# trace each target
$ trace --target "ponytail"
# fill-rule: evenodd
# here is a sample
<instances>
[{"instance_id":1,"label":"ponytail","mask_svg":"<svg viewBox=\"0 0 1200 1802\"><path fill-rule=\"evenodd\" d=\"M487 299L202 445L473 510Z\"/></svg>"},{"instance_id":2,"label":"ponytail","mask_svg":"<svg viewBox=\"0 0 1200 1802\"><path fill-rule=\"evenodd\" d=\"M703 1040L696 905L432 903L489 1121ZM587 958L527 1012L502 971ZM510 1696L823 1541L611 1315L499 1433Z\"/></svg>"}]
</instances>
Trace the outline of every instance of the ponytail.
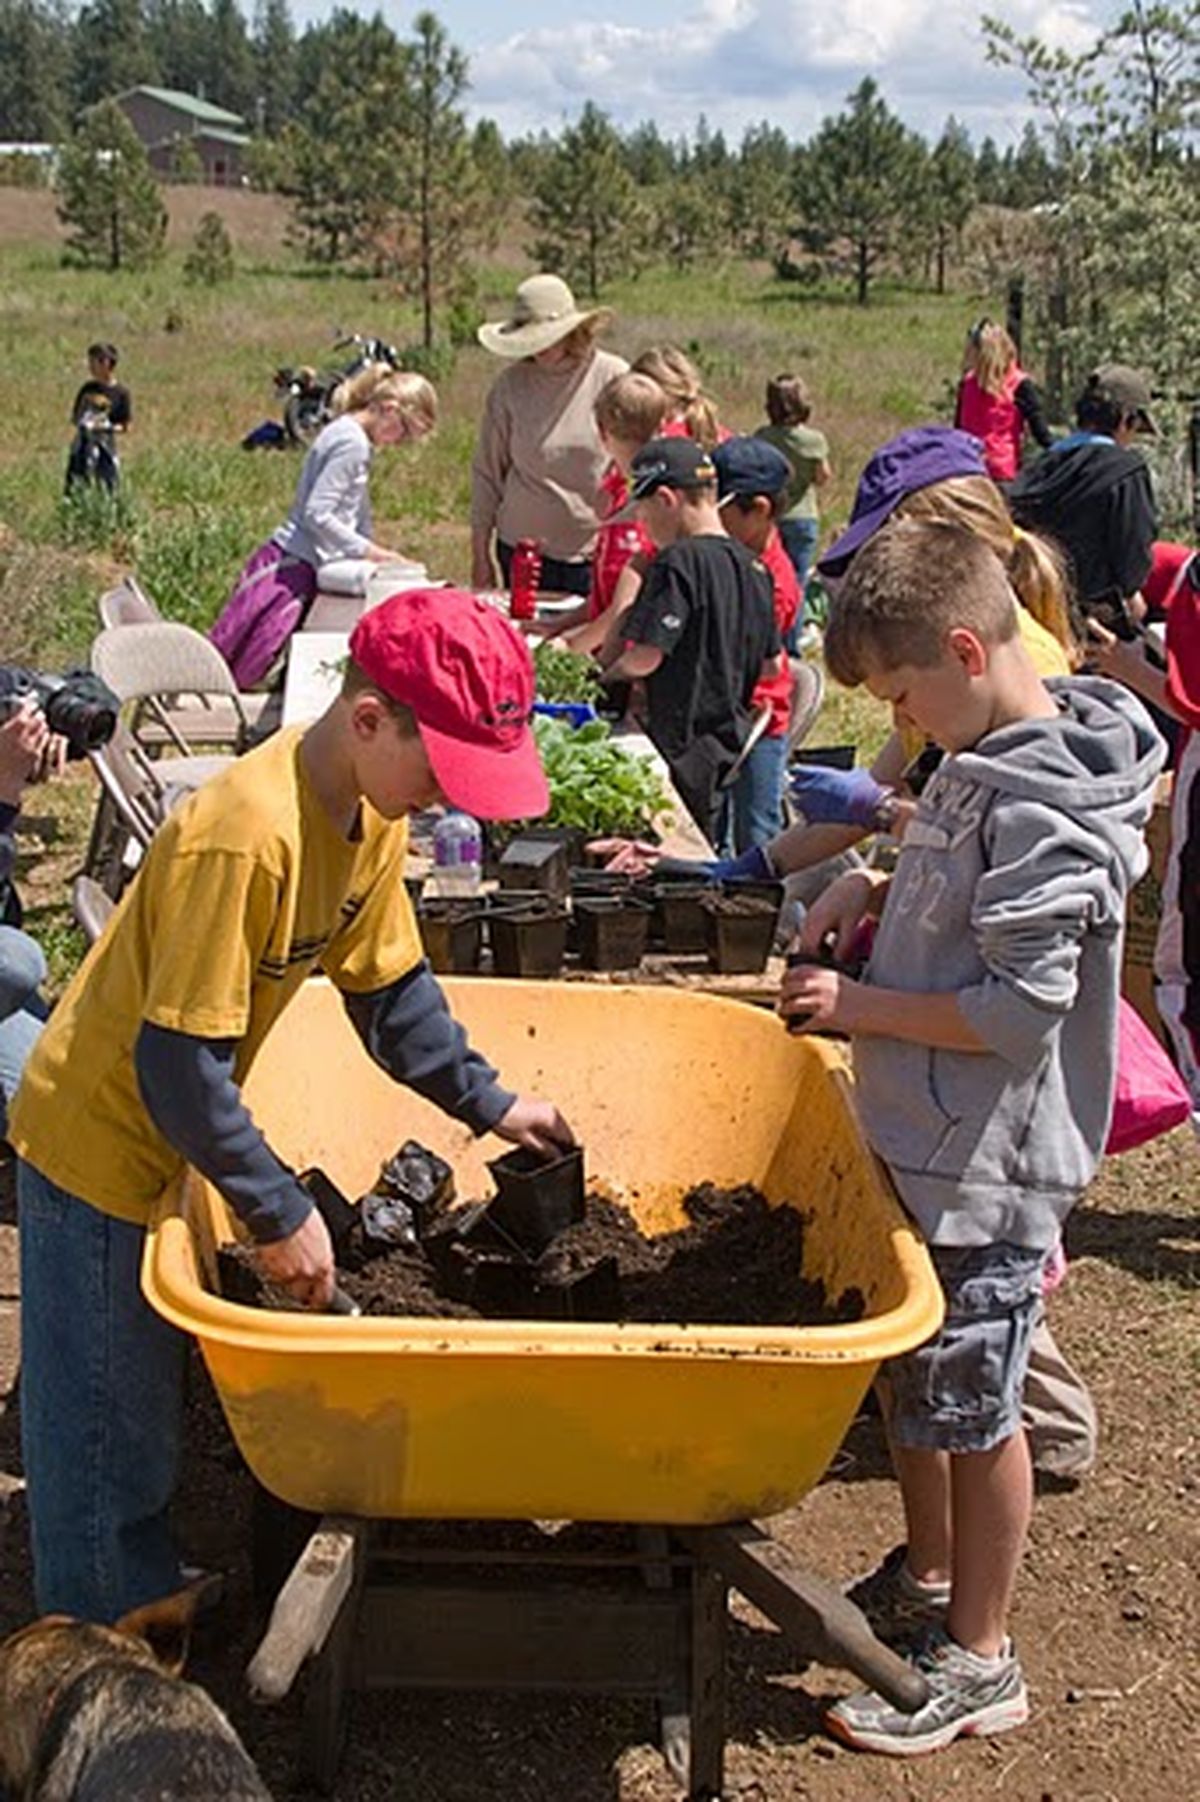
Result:
<instances>
[{"instance_id":1,"label":"ponytail","mask_svg":"<svg viewBox=\"0 0 1200 1802\"><path fill-rule=\"evenodd\" d=\"M720 424L716 403L702 389L698 370L683 351L672 344L650 348L639 355L630 366L634 372L647 376L656 382L683 421L689 436L711 453L720 440Z\"/></svg>"}]
</instances>

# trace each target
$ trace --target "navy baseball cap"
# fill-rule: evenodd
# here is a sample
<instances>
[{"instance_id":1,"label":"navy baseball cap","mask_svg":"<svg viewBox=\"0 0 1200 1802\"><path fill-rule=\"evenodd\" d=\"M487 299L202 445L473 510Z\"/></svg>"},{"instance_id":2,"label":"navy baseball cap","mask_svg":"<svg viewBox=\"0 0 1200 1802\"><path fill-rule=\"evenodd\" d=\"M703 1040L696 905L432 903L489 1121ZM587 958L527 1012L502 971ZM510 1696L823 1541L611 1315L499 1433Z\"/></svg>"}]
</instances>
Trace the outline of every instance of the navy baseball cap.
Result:
<instances>
[{"instance_id":1,"label":"navy baseball cap","mask_svg":"<svg viewBox=\"0 0 1200 1802\"><path fill-rule=\"evenodd\" d=\"M630 500L635 503L646 498L662 487L693 489L716 482L717 472L713 462L702 446L690 437L658 437L650 440L631 460Z\"/></svg>"},{"instance_id":2,"label":"navy baseball cap","mask_svg":"<svg viewBox=\"0 0 1200 1802\"><path fill-rule=\"evenodd\" d=\"M947 426L922 426L900 433L872 454L860 477L848 527L817 562L818 574L841 576L856 553L881 527L907 495L947 479L970 476L987 476L981 441L968 433Z\"/></svg>"},{"instance_id":3,"label":"navy baseball cap","mask_svg":"<svg viewBox=\"0 0 1200 1802\"><path fill-rule=\"evenodd\" d=\"M791 467L785 455L768 441L752 436L731 437L717 446L711 458L716 469L721 506L734 497L750 499L762 496L774 498L786 488L791 478Z\"/></svg>"}]
</instances>

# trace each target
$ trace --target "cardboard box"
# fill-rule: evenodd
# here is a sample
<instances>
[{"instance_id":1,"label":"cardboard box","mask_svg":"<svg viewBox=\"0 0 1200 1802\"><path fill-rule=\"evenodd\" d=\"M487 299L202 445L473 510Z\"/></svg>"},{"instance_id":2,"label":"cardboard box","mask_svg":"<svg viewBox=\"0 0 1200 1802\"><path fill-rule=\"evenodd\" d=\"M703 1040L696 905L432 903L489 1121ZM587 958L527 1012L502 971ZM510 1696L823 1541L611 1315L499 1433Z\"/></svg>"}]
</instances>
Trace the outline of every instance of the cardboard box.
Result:
<instances>
[{"instance_id":1,"label":"cardboard box","mask_svg":"<svg viewBox=\"0 0 1200 1802\"><path fill-rule=\"evenodd\" d=\"M1153 812L1145 831L1150 860L1148 871L1128 895L1122 976L1122 992L1148 1026L1165 1042L1165 1035L1154 1000L1154 953L1162 912L1163 885L1166 875L1170 830L1172 792L1170 774L1159 777Z\"/></svg>"}]
</instances>

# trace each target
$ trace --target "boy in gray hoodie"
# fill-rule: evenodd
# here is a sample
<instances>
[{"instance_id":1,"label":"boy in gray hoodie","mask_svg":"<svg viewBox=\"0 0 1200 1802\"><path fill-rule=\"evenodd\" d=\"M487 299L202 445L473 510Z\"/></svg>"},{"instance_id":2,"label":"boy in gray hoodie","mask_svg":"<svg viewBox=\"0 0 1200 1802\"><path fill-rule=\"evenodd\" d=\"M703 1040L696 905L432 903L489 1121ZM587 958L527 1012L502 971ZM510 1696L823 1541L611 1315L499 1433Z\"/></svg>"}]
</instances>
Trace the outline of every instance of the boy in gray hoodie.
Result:
<instances>
[{"instance_id":1,"label":"boy in gray hoodie","mask_svg":"<svg viewBox=\"0 0 1200 1802\"><path fill-rule=\"evenodd\" d=\"M1016 605L1001 564L983 541L957 525L917 519L893 521L859 553L834 601L824 649L832 675L890 704L898 726L915 726L947 751L903 839L894 875L856 870L832 885L807 915L800 948L813 953L833 934L843 955L865 916L880 920L868 967L860 982L814 964L789 971L780 1008L851 1035L863 1127L926 1238L946 1296L946 1321L933 1341L887 1366L892 1392L889 1432L906 1514L907 1549L850 1592L871 1612L926 1625L910 1649L931 1690L925 1707L905 1716L872 1691L844 1699L826 1715L829 1729L852 1746L904 1755L937 1749L962 1734L996 1734L1027 1720L1029 1702L1006 1622L1031 1510L1032 1479L1020 1408L1030 1338L1040 1312L1043 1265L1065 1218L1093 1173L1107 1134L1115 1074L1119 965L1126 893L1144 869L1143 831L1165 747L1134 697L1101 677L1040 680L1017 632Z\"/></svg>"}]
</instances>

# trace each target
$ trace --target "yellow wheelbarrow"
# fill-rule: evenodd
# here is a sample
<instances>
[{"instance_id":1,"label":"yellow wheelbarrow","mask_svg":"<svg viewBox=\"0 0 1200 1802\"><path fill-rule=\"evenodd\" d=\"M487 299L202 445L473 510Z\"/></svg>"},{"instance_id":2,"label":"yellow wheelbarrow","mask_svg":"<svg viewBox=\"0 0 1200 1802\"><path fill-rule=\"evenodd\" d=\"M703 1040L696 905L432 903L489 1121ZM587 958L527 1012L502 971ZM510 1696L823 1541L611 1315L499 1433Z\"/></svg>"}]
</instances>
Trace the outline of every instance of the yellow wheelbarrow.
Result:
<instances>
[{"instance_id":1,"label":"yellow wheelbarrow","mask_svg":"<svg viewBox=\"0 0 1200 1802\"><path fill-rule=\"evenodd\" d=\"M147 1244L142 1283L154 1308L198 1341L235 1439L256 1479L277 1498L325 1520L319 1554L300 1559L256 1663L259 1689L281 1694L304 1655L326 1643L326 1701L311 1762L330 1776L345 1685L388 1680L370 1648L355 1651L349 1613L374 1608L372 1636L383 1660L395 1659L397 1639L370 1598L366 1523L409 1519L610 1522L671 1530L665 1556L692 1563L683 1629L673 1617L672 1646L704 1640L698 1601L732 1582L797 1632L803 1616L817 1643L912 1707L922 1684L872 1639L856 1609L805 1572L783 1572L776 1548L747 1523L793 1506L824 1473L881 1361L919 1344L940 1325L942 1296L926 1253L860 1133L845 1061L827 1042L790 1036L769 1012L689 992L470 980L446 981L451 1008L509 1086L556 1100L587 1149L589 1170L654 1233L681 1224L680 1197L698 1182L757 1184L771 1200L805 1212L804 1275L821 1278L831 1298L856 1288L865 1306L853 1324L796 1328L323 1317L251 1311L216 1294L215 1246L233 1235L223 1200L192 1171L168 1192ZM382 1160L409 1136L449 1159L462 1197L488 1193L485 1159L495 1152L372 1066L331 986L312 981L263 1045L244 1093L272 1145L297 1168L319 1165L350 1195L368 1190ZM711 1793L723 1737L692 1711L691 1794Z\"/></svg>"}]
</instances>

